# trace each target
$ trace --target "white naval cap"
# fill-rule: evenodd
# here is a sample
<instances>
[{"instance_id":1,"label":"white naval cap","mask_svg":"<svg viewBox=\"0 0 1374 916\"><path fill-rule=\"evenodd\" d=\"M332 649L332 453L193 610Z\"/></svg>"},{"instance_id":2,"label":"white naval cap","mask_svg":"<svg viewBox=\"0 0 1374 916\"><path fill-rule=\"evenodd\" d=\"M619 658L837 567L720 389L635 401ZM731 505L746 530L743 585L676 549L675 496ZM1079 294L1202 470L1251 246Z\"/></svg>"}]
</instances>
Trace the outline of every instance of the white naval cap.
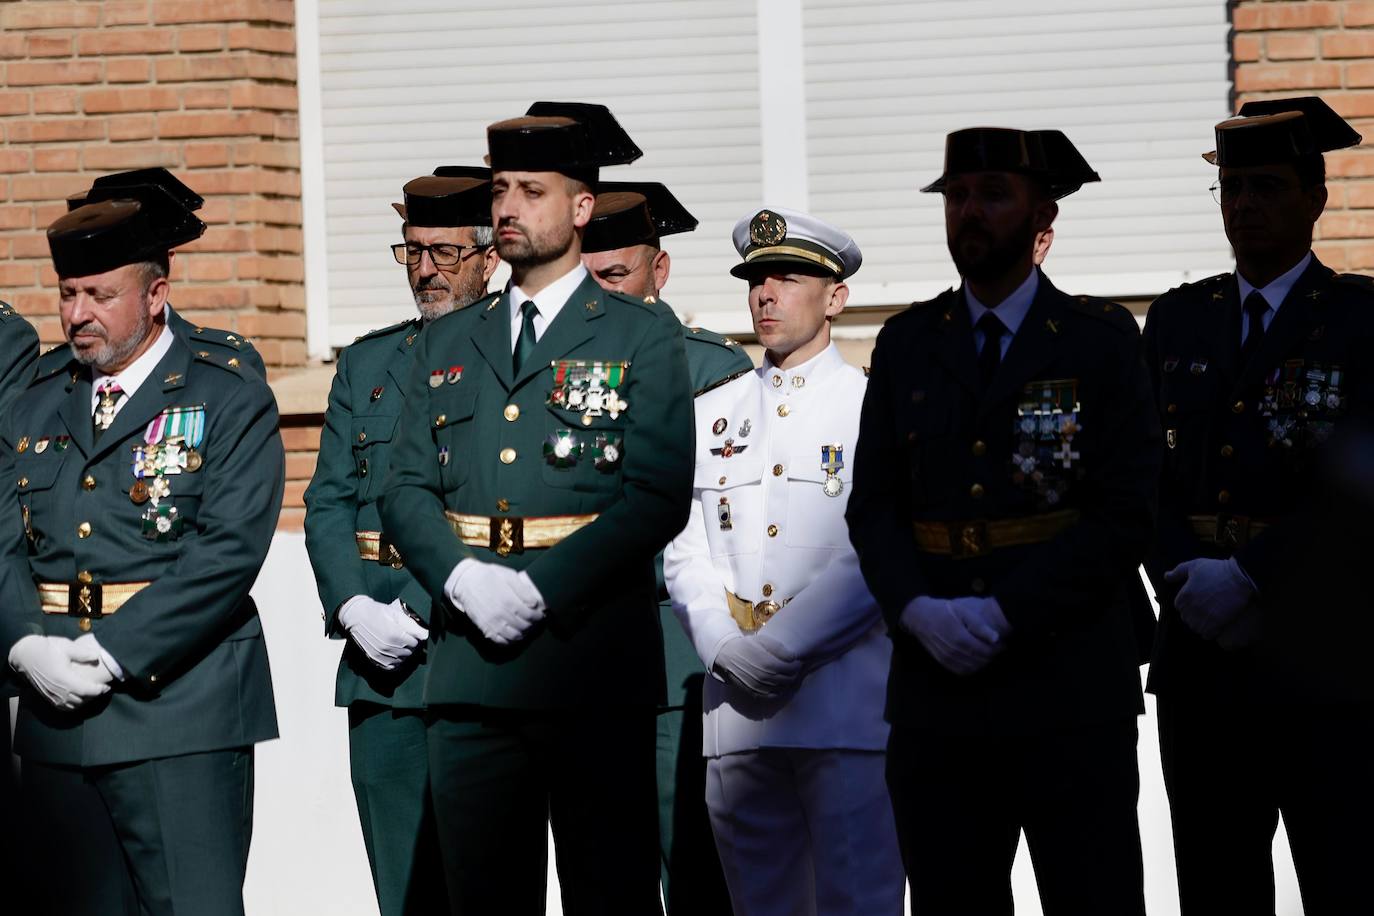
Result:
<instances>
[{"instance_id":1,"label":"white naval cap","mask_svg":"<svg viewBox=\"0 0 1374 916\"><path fill-rule=\"evenodd\" d=\"M733 244L744 260L729 271L736 277L746 278L757 270L756 264L787 262L819 267L842 281L854 274L862 264L862 254L855 240L846 232L810 215L785 208L771 208L761 210L738 221L732 232Z\"/></svg>"}]
</instances>

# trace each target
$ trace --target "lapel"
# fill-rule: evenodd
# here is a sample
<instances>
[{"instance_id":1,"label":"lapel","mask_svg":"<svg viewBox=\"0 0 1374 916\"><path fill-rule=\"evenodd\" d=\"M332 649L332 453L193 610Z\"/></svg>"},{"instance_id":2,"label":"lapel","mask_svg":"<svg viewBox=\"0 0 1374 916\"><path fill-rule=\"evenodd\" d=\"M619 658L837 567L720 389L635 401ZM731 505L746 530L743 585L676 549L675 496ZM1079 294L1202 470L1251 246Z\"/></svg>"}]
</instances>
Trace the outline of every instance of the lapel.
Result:
<instances>
[{"instance_id":1,"label":"lapel","mask_svg":"<svg viewBox=\"0 0 1374 916\"><path fill-rule=\"evenodd\" d=\"M936 306L944 311L937 324L941 338L936 342L934 355L936 359L973 397L977 397L979 389L979 380L973 334L967 306L961 287L946 291L940 298L941 302Z\"/></svg>"},{"instance_id":2,"label":"lapel","mask_svg":"<svg viewBox=\"0 0 1374 916\"><path fill-rule=\"evenodd\" d=\"M508 392L512 387L512 357L509 318L510 314L510 295L508 290L484 307L471 339L476 349L488 363L496 377Z\"/></svg>"},{"instance_id":3,"label":"lapel","mask_svg":"<svg viewBox=\"0 0 1374 916\"><path fill-rule=\"evenodd\" d=\"M979 419L1011 394L1019 395L1027 381L1034 379L1042 368L1057 355L1058 341L1063 336L1067 309L1065 301L1067 297L1053 286L1045 275L1041 273L1035 297L979 405Z\"/></svg>"},{"instance_id":4,"label":"lapel","mask_svg":"<svg viewBox=\"0 0 1374 916\"><path fill-rule=\"evenodd\" d=\"M405 334L397 336L397 351L387 363L387 372L391 379L394 386L394 390L403 397L405 385L409 375L409 371L413 363L413 346L414 336L420 332L421 328L418 323L412 323L407 329Z\"/></svg>"},{"instance_id":5,"label":"lapel","mask_svg":"<svg viewBox=\"0 0 1374 916\"><path fill-rule=\"evenodd\" d=\"M1296 343L1306 338L1324 310L1323 289L1333 271L1322 264L1314 256L1307 269L1301 274L1276 313L1254 358L1246 365L1238 369L1233 395L1246 387L1261 383L1270 370L1279 365L1292 350Z\"/></svg>"},{"instance_id":6,"label":"lapel","mask_svg":"<svg viewBox=\"0 0 1374 916\"><path fill-rule=\"evenodd\" d=\"M119 411L109 429L102 434L99 444L92 449L90 459L96 460L122 445L126 439L145 426L169 404L167 393L183 388L192 359L191 350L180 337L174 335L171 347L137 391ZM87 383L87 397L89 402L89 383Z\"/></svg>"},{"instance_id":7,"label":"lapel","mask_svg":"<svg viewBox=\"0 0 1374 916\"><path fill-rule=\"evenodd\" d=\"M535 376L554 361L592 338L595 334L590 323L604 314L603 291L589 272L560 310L558 314L539 339L511 387L516 388ZM507 366L511 363L509 355L509 322L506 322Z\"/></svg>"},{"instance_id":8,"label":"lapel","mask_svg":"<svg viewBox=\"0 0 1374 916\"><path fill-rule=\"evenodd\" d=\"M90 372L73 360L67 369L69 380L66 386L67 396L60 408L59 415L66 426L72 442L84 456L89 457L93 446L92 394Z\"/></svg>"}]
</instances>

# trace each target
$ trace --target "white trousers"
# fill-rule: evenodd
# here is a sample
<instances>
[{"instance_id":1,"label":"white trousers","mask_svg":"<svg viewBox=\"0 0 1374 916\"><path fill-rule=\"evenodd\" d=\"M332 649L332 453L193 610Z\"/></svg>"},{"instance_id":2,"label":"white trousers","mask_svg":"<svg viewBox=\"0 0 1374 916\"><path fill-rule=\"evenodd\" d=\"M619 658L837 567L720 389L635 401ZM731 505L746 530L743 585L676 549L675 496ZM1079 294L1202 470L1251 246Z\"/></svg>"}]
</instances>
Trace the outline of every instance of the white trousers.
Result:
<instances>
[{"instance_id":1,"label":"white trousers","mask_svg":"<svg viewBox=\"0 0 1374 916\"><path fill-rule=\"evenodd\" d=\"M905 885L892 808L885 781L883 752L828 749L767 748L708 760L706 801L735 916L902 916Z\"/></svg>"}]
</instances>

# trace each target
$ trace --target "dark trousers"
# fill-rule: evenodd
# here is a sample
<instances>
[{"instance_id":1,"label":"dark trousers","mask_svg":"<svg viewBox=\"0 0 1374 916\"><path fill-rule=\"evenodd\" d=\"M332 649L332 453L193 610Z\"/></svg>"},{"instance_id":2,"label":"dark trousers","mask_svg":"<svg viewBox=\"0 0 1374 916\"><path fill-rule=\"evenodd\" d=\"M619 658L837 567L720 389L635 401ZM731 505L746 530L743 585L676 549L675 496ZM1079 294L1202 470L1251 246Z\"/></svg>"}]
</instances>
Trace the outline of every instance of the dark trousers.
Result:
<instances>
[{"instance_id":1,"label":"dark trousers","mask_svg":"<svg viewBox=\"0 0 1374 916\"><path fill-rule=\"evenodd\" d=\"M210 752L97 768L71 768L25 762L22 773L24 815L29 908L20 912L58 916L181 916L243 916L242 890L252 829L253 753L250 748Z\"/></svg>"},{"instance_id":2,"label":"dark trousers","mask_svg":"<svg viewBox=\"0 0 1374 916\"><path fill-rule=\"evenodd\" d=\"M563 909L567 916L642 916L661 912L658 875L653 709L576 709L532 711L448 706L431 708L428 733L431 785L451 912L465 916L541 916L545 911L548 826L552 826Z\"/></svg>"},{"instance_id":3,"label":"dark trousers","mask_svg":"<svg viewBox=\"0 0 1374 916\"><path fill-rule=\"evenodd\" d=\"M1144 915L1143 864L1136 809L1139 789L1136 722L1132 720L1072 731L1019 737L963 737L895 727L888 742L887 779L896 816L898 836L911 887L913 916L1011 916L1013 910L1010 875L1021 831L1025 831L1045 916L1140 916Z\"/></svg>"},{"instance_id":4,"label":"dark trousers","mask_svg":"<svg viewBox=\"0 0 1374 916\"><path fill-rule=\"evenodd\" d=\"M688 683L685 706L658 710L657 719L657 772L659 845L663 891L668 916L730 916L731 906L705 803L707 760L702 754L702 718L701 699L702 675L697 675Z\"/></svg>"},{"instance_id":5,"label":"dark trousers","mask_svg":"<svg viewBox=\"0 0 1374 916\"><path fill-rule=\"evenodd\" d=\"M1366 870L1374 860L1374 710L1367 706L1285 707L1212 704L1191 697L1159 697L1158 710L1163 773L1170 802L1182 916L1223 913L1239 916L1273 916L1275 908L1272 844L1279 815L1283 815L1306 916L1374 912L1374 900Z\"/></svg>"},{"instance_id":6,"label":"dark trousers","mask_svg":"<svg viewBox=\"0 0 1374 916\"><path fill-rule=\"evenodd\" d=\"M349 737L351 777L381 916L424 916L443 911L447 900L429 790L425 711L417 709L397 709L360 701L349 706Z\"/></svg>"}]
</instances>

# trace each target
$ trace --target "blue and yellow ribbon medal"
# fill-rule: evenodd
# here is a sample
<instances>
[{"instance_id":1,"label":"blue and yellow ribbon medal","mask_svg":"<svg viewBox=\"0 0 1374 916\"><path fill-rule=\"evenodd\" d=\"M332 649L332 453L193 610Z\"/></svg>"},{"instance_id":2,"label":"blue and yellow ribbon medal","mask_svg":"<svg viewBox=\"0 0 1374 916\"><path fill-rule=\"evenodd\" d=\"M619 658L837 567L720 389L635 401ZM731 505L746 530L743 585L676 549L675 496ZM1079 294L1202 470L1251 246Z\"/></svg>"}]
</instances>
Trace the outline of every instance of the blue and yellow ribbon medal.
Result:
<instances>
[{"instance_id":1,"label":"blue and yellow ribbon medal","mask_svg":"<svg viewBox=\"0 0 1374 916\"><path fill-rule=\"evenodd\" d=\"M829 497L837 497L841 495L844 488L843 481L839 478L838 473L844 466L842 443L821 446L821 466L827 475L823 485L823 492Z\"/></svg>"}]
</instances>

